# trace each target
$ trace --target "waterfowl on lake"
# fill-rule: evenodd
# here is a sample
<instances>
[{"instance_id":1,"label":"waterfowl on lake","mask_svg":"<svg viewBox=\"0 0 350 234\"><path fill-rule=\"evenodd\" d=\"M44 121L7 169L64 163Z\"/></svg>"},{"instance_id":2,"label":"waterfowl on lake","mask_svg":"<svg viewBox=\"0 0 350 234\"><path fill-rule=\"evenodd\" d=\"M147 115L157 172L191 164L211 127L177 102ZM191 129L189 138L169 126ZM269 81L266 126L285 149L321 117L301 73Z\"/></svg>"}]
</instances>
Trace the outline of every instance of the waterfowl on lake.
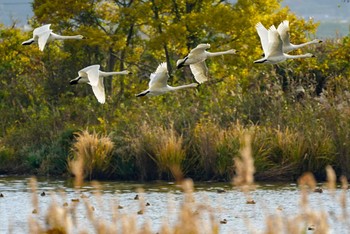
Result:
<instances>
[{"instance_id":1,"label":"waterfowl on lake","mask_svg":"<svg viewBox=\"0 0 350 234\"><path fill-rule=\"evenodd\" d=\"M139 215L145 214L144 213L144 211L142 210L140 210L136 213Z\"/></svg>"},{"instance_id":2,"label":"waterfowl on lake","mask_svg":"<svg viewBox=\"0 0 350 234\"><path fill-rule=\"evenodd\" d=\"M252 199L248 200L247 199L246 204L256 204L256 202Z\"/></svg>"},{"instance_id":3,"label":"waterfowl on lake","mask_svg":"<svg viewBox=\"0 0 350 234\"><path fill-rule=\"evenodd\" d=\"M224 219L219 222L222 224L227 224L227 221L228 220Z\"/></svg>"},{"instance_id":4,"label":"waterfowl on lake","mask_svg":"<svg viewBox=\"0 0 350 234\"><path fill-rule=\"evenodd\" d=\"M319 193L323 193L323 189L319 187L318 187L314 189L314 192Z\"/></svg>"},{"instance_id":5,"label":"waterfowl on lake","mask_svg":"<svg viewBox=\"0 0 350 234\"><path fill-rule=\"evenodd\" d=\"M221 189L217 189L217 193L225 193L226 191L227 190Z\"/></svg>"}]
</instances>

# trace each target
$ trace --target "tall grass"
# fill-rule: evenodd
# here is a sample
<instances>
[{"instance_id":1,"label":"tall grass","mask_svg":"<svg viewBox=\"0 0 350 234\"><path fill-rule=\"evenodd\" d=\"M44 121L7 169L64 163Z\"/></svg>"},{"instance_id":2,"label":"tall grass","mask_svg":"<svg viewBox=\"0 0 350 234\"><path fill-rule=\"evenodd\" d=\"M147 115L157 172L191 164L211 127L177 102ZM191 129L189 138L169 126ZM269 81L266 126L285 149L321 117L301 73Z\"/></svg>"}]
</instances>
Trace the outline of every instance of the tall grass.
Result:
<instances>
[{"instance_id":1,"label":"tall grass","mask_svg":"<svg viewBox=\"0 0 350 234\"><path fill-rule=\"evenodd\" d=\"M314 233L329 233L330 229L329 223L330 215L322 211L317 211L312 208L309 203L309 196L314 190L317 184L316 180L312 173L308 172L303 174L298 180L298 184L300 191L300 209L299 213L286 215L278 211L273 214L269 215L265 218L265 230L260 233L270 234L287 233L285 234L305 233L309 230L314 230ZM183 192L183 201L178 208L177 219L172 221L166 220L163 221L159 231L161 233L198 233L218 234L220 230L219 223L214 214L216 208L205 202L194 200L194 182L190 179L184 179L178 182ZM89 230L78 230L78 224L75 218L77 215L77 207L71 204L70 208L59 206L53 198L46 213L44 224L39 216L32 216L29 221L29 233L89 233ZM147 221L142 224L138 221L136 216L131 214L122 214L118 213L118 208L113 209L114 211L112 222L107 221L103 218L103 214L95 215L89 199L83 197L83 203L86 209L86 216L95 233L143 233L148 234L153 232L151 227L152 223ZM233 180L233 184L242 188L246 195L249 191L249 196L254 197L254 162L252 146L252 136L246 132L241 139L240 156L235 159L235 176ZM339 194L340 202L343 212L339 217L338 214L331 216L336 219L350 227L347 211L348 201L347 195L348 183L346 177L340 177L342 192ZM336 183L335 173L331 166L327 166L328 183L325 189L334 190ZM33 195L33 208L39 209L36 180L32 179L30 183ZM140 199L140 210L139 215L142 215L146 207L143 192L139 189ZM100 187L98 183L94 183L96 200L101 201L101 196ZM338 196L334 193L330 193L330 196ZM247 231L252 231L251 227L247 227ZM102 202L101 204L101 212L103 212ZM333 199L335 202L339 199Z\"/></svg>"},{"instance_id":2,"label":"tall grass","mask_svg":"<svg viewBox=\"0 0 350 234\"><path fill-rule=\"evenodd\" d=\"M186 169L182 164L185 159L186 155L186 151L183 145L183 136L178 134L172 125L168 128L161 127L157 126L152 127L146 123L141 126L140 130L135 138L136 143L135 145L136 149L135 150L138 156L138 160L141 162L145 162L150 159L156 164L156 168L158 172L158 178L162 178L162 174L166 175L169 179L171 174L173 178L177 176L180 171L185 173ZM140 166L146 165L142 163Z\"/></svg>"},{"instance_id":3,"label":"tall grass","mask_svg":"<svg viewBox=\"0 0 350 234\"><path fill-rule=\"evenodd\" d=\"M219 125L212 122L199 122L195 127L193 133L193 148L194 154L198 154L200 168L202 169L202 176L206 178L214 177L215 173L215 167L219 155L216 149L217 142L221 141L225 135L220 130Z\"/></svg>"},{"instance_id":4,"label":"tall grass","mask_svg":"<svg viewBox=\"0 0 350 234\"><path fill-rule=\"evenodd\" d=\"M69 168L73 172L77 170L76 167L82 167L83 171L83 177L90 179L108 176L108 171L110 166L111 158L111 153L113 149L114 145L110 138L106 136L101 136L95 132L91 134L86 130L80 133L77 133L76 137L76 141L73 145L73 158L68 161Z\"/></svg>"}]
</instances>

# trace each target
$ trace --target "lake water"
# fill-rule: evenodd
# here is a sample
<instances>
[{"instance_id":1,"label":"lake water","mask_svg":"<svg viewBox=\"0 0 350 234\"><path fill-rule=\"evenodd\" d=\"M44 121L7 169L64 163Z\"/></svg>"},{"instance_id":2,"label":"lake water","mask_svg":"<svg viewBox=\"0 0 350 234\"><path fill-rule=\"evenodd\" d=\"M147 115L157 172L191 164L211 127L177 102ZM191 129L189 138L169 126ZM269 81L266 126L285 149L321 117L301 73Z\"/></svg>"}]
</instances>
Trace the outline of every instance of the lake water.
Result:
<instances>
[{"instance_id":1,"label":"lake water","mask_svg":"<svg viewBox=\"0 0 350 234\"><path fill-rule=\"evenodd\" d=\"M38 213L33 214L33 194L29 184L29 178L0 177L0 191L3 195L0 199L0 233L29 233L29 219L33 219L44 225L49 206L54 200L59 206L67 209L72 206L76 207L75 218L76 222L71 229L72 233L78 233L84 229L88 233L95 233L84 204L83 200L87 200L93 209L93 215L98 219L106 223L118 222L116 216L116 211L119 217L128 216L134 219L138 228L148 222L154 234L159 232L162 224L166 222L171 226L176 224L178 220L180 207L184 200L184 194L179 186L173 183L162 182L150 183L112 182L99 182L101 190L88 183L78 190L74 189L72 182L57 179L38 179L35 196L38 200ZM255 190L251 192L251 197L256 204L247 204L247 197L238 189L234 187L229 183L195 183L193 207L200 205L210 208L212 214L219 227L219 233L264 233L266 229L266 220L271 214L284 220L290 220L303 212L300 205L301 197L299 187L295 184L258 184ZM345 210L341 206L339 199L343 191L338 188L334 194L324 188L322 193L311 192L308 197L310 210L319 213L323 212L326 214L331 233L350 233L350 224L349 215L344 219L344 212L350 213L349 204ZM143 204L149 203L142 215L138 214L141 202L134 199L137 194L144 198ZM209 215L201 216L204 234L209 228L204 226L209 222ZM315 231L308 231L307 226L312 224L305 224L305 233L312 233ZM350 198L349 190L346 190L346 198ZM41 196L41 192L45 192L45 196ZM117 209L118 205L122 206L122 209ZM219 223L225 219L227 223ZM79 199L79 202L74 202L74 199Z\"/></svg>"}]
</instances>

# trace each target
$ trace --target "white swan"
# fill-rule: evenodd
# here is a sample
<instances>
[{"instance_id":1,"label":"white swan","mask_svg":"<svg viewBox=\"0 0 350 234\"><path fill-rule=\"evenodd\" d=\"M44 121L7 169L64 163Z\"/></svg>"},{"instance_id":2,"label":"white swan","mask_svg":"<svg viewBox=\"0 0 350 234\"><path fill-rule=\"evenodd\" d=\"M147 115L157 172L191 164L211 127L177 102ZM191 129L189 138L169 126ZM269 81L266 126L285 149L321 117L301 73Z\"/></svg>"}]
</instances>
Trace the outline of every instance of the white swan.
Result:
<instances>
[{"instance_id":1,"label":"white swan","mask_svg":"<svg viewBox=\"0 0 350 234\"><path fill-rule=\"evenodd\" d=\"M295 45L295 44L290 43L290 37L289 30L290 32L289 26L289 22L288 20L284 20L284 21L280 23L277 29L277 30L279 33L283 42L283 52L286 53L300 48L311 44L315 44L322 43L322 40L316 39L313 40L305 43Z\"/></svg>"},{"instance_id":2,"label":"white swan","mask_svg":"<svg viewBox=\"0 0 350 234\"><path fill-rule=\"evenodd\" d=\"M124 75L131 74L131 72L127 70L122 71L118 72L105 72L98 70L100 69L100 65L92 65L83 69L78 72L79 76L76 78L71 80L70 83L72 85L80 83L85 83L90 84L95 95L97 99L101 104L105 103L105 90L104 86L103 77L115 75Z\"/></svg>"},{"instance_id":3,"label":"white swan","mask_svg":"<svg viewBox=\"0 0 350 234\"><path fill-rule=\"evenodd\" d=\"M167 81L169 77L166 62L162 62L158 67L155 72L150 75L149 88L146 90L136 95L136 97L145 96L155 96L163 94L167 92L173 91L181 89L193 87L197 87L199 85L196 83L191 83L191 84L174 87L167 85Z\"/></svg>"},{"instance_id":4,"label":"white swan","mask_svg":"<svg viewBox=\"0 0 350 234\"><path fill-rule=\"evenodd\" d=\"M43 51L47 42L53 41L56 40L78 39L82 39L85 38L81 35L69 36L64 36L53 33L51 29L50 28L51 24L47 24L40 27L34 29L33 34L33 38L30 39L26 41L22 42L22 45L29 45L35 42L37 42L41 51Z\"/></svg>"},{"instance_id":5,"label":"white swan","mask_svg":"<svg viewBox=\"0 0 350 234\"><path fill-rule=\"evenodd\" d=\"M192 49L188 55L184 58L177 61L177 67L178 69L186 65L189 65L192 73L193 74L196 81L201 84L202 83L208 80L208 69L205 62L206 59L212 57L227 54L236 54L237 51L233 49L225 51L219 52L209 52L205 50L209 48L210 48L210 44L199 44L196 48Z\"/></svg>"},{"instance_id":6,"label":"white swan","mask_svg":"<svg viewBox=\"0 0 350 234\"><path fill-rule=\"evenodd\" d=\"M283 52L286 53L300 48L311 44L315 44L322 43L322 40L316 39L313 40L308 42L296 45L291 43L290 44L290 39L289 30L290 32L289 26L289 22L290 21L286 20L279 24L277 30L280 35L283 42ZM268 30L259 22L256 27L259 27L260 33L258 31L261 41L263 36L263 39L263 40L267 41L267 36L264 36L268 34ZM262 37L260 34L263 34Z\"/></svg>"},{"instance_id":7,"label":"white swan","mask_svg":"<svg viewBox=\"0 0 350 234\"><path fill-rule=\"evenodd\" d=\"M305 58L312 57L316 57L310 53L305 54L301 55L291 55L284 53L283 52L283 42L280 35L274 25L271 26L268 31L260 22L256 25L256 27L257 31L260 38L262 47L264 52L264 57L258 60L254 61L254 63L263 63L274 64L285 61L287 59Z\"/></svg>"}]
</instances>

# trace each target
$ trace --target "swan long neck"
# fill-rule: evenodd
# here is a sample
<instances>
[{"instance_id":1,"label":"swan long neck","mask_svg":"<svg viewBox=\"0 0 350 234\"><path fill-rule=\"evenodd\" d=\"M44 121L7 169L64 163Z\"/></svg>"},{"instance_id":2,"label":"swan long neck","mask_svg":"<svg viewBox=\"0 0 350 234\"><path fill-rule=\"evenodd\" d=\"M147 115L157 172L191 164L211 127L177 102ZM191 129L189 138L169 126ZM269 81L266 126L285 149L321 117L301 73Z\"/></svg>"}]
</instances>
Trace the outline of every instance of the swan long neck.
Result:
<instances>
[{"instance_id":1,"label":"swan long neck","mask_svg":"<svg viewBox=\"0 0 350 234\"><path fill-rule=\"evenodd\" d=\"M192 84L183 85L174 87L172 86L167 86L171 89L169 90L174 90L172 91L188 88L194 88L198 86L198 83L190 83Z\"/></svg>"},{"instance_id":2,"label":"swan long neck","mask_svg":"<svg viewBox=\"0 0 350 234\"><path fill-rule=\"evenodd\" d=\"M125 75L130 73L127 71L111 72L107 72L99 71L99 75L103 77L117 75Z\"/></svg>"},{"instance_id":3,"label":"swan long neck","mask_svg":"<svg viewBox=\"0 0 350 234\"><path fill-rule=\"evenodd\" d=\"M80 40L78 39L83 39L83 37L84 36L80 35L67 36L59 35L55 34L54 37L55 39L64 40L76 39Z\"/></svg>"},{"instance_id":4,"label":"swan long neck","mask_svg":"<svg viewBox=\"0 0 350 234\"><path fill-rule=\"evenodd\" d=\"M309 53L305 54L297 55L284 54L286 58L290 59L303 58L307 58L314 57L314 55Z\"/></svg>"},{"instance_id":5,"label":"swan long neck","mask_svg":"<svg viewBox=\"0 0 350 234\"><path fill-rule=\"evenodd\" d=\"M291 44L291 45L294 49L298 49L305 46L312 44L316 44L320 43L320 40L312 40L314 41L309 41L304 43L298 44L294 45L296 44Z\"/></svg>"},{"instance_id":6,"label":"swan long neck","mask_svg":"<svg viewBox=\"0 0 350 234\"><path fill-rule=\"evenodd\" d=\"M208 53L208 57L212 57L217 56L228 54L235 54L236 52L236 51L232 49L230 50L218 52L206 52Z\"/></svg>"}]
</instances>

